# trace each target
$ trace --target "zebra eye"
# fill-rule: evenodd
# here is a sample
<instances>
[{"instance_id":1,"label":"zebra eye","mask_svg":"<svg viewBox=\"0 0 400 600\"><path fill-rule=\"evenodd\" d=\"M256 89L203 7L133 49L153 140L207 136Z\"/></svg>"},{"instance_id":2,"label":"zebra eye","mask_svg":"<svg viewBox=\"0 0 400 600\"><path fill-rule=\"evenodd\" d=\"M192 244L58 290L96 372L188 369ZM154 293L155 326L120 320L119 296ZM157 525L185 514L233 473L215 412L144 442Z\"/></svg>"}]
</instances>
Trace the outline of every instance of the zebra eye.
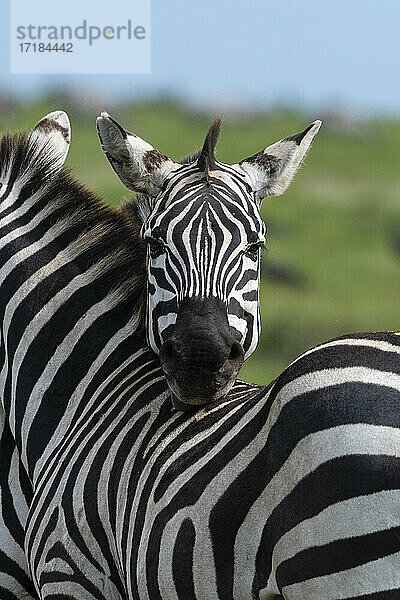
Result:
<instances>
[{"instance_id":1,"label":"zebra eye","mask_svg":"<svg viewBox=\"0 0 400 600\"><path fill-rule=\"evenodd\" d=\"M162 244L156 240L148 237L147 242L149 247L150 253L151 258L156 258L162 254L163 252L164 254L164 248Z\"/></svg>"},{"instance_id":2,"label":"zebra eye","mask_svg":"<svg viewBox=\"0 0 400 600\"><path fill-rule=\"evenodd\" d=\"M247 256L248 256L254 260L257 260L259 256L259 252L261 247L260 243L255 243L251 244L247 247L245 252Z\"/></svg>"}]
</instances>

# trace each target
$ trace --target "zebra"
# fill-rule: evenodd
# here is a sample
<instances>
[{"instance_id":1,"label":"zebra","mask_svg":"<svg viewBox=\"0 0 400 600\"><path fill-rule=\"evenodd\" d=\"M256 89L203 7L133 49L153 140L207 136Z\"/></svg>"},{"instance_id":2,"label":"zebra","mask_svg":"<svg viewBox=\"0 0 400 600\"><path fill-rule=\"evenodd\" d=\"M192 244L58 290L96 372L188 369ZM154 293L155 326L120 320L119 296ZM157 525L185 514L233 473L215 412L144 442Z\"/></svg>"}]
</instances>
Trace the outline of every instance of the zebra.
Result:
<instances>
[{"instance_id":1,"label":"zebra","mask_svg":"<svg viewBox=\"0 0 400 600\"><path fill-rule=\"evenodd\" d=\"M356 334L327 342L304 353L267 386L247 384L235 378L242 362L255 348L259 329L258 286L263 229L258 213L262 197L285 191L319 130L319 122L230 167L213 158L220 124L212 126L200 152L177 164L103 113L97 122L101 143L111 163L125 185L140 195L120 209L111 209L62 169L71 139L67 114L57 110L43 118L30 134L4 135L0 141L1 428L0 597L5 600L218 599L271 598L281 595L284 599L400 598L398 427L399 373L399 333ZM179 229L187 213L196 237ZM193 358L192 374L185 364L187 353ZM178 236L167 227L176 218ZM206 345L196 332L204 327L205 331ZM195 331L193 347L185 333ZM207 278L208 266L215 275Z\"/></svg>"}]
</instances>

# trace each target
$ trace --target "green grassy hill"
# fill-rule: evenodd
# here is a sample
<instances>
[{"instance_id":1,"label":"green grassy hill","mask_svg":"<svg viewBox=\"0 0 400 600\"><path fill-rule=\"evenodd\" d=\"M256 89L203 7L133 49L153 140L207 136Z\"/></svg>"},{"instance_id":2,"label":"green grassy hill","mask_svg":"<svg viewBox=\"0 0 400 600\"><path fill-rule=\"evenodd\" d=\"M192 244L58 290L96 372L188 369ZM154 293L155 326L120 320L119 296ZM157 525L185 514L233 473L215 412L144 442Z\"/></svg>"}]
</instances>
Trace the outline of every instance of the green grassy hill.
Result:
<instances>
[{"instance_id":1,"label":"green grassy hill","mask_svg":"<svg viewBox=\"0 0 400 600\"><path fill-rule=\"evenodd\" d=\"M285 196L265 200L261 213L268 225L268 251L264 257L261 297L263 328L259 349L241 370L243 378L264 384L306 348L334 336L358 330L391 330L400 328L399 310L400 282L400 122L346 122L334 116L328 116L303 167ZM210 120L210 115L192 113L175 103L146 103L116 107L90 105L89 109L72 99L51 98L45 101L0 111L0 130L29 128L45 113L61 107L70 114L73 134L69 165L80 180L98 192L110 203L119 204L128 194L110 168L100 148L93 122L99 108L108 110L129 129L150 141L163 152L177 159L201 146ZM312 120L325 116L317 114L307 117L287 111L275 111L270 113L239 116L226 119L217 154L220 160L231 163L253 154L272 142L301 130Z\"/></svg>"}]
</instances>

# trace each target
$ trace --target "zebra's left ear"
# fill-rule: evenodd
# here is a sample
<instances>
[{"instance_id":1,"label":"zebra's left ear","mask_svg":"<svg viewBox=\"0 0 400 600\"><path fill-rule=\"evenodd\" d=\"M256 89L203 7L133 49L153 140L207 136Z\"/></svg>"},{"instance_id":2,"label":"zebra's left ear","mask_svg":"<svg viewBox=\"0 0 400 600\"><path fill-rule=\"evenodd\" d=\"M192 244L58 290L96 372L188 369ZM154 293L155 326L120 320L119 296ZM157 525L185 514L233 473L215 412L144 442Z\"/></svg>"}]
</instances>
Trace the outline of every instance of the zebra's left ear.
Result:
<instances>
[{"instance_id":1,"label":"zebra's left ear","mask_svg":"<svg viewBox=\"0 0 400 600\"><path fill-rule=\"evenodd\" d=\"M50 167L51 175L55 175L60 170L64 163L67 156L70 144L71 132L69 119L66 113L62 111L55 111L48 114L37 123L30 134L29 139L29 143L35 153L47 157Z\"/></svg>"},{"instance_id":2,"label":"zebra's left ear","mask_svg":"<svg viewBox=\"0 0 400 600\"><path fill-rule=\"evenodd\" d=\"M107 113L103 112L96 122L101 145L111 165L124 185L129 189L153 197L157 195L170 172L180 166L164 155L151 145L139 137L127 131Z\"/></svg>"},{"instance_id":3,"label":"zebra's left ear","mask_svg":"<svg viewBox=\"0 0 400 600\"><path fill-rule=\"evenodd\" d=\"M263 198L269 195L280 195L287 189L304 158L321 126L321 121L316 120L302 132L286 138L266 148L262 151L240 162L236 167L240 167L246 174L250 184L256 195L257 199L261 202Z\"/></svg>"}]
</instances>

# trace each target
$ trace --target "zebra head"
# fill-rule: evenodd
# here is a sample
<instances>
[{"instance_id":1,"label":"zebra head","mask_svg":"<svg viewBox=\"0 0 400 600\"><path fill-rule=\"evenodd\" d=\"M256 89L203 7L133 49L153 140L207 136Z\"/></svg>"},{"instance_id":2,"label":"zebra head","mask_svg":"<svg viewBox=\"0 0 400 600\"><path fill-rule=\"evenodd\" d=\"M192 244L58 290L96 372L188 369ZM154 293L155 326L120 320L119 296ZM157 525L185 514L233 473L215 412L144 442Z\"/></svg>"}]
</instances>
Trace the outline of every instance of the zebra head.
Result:
<instances>
[{"instance_id":1,"label":"zebra head","mask_svg":"<svg viewBox=\"0 0 400 600\"><path fill-rule=\"evenodd\" d=\"M204 404L226 396L234 383L243 362L256 349L260 331L259 296L260 252L265 242L265 227L259 212L263 197L282 194L288 187L321 125L321 121L315 121L301 133L288 137L233 165L227 165L216 160L214 153L220 130L220 119L215 120L207 134L202 150L180 162L175 162L134 134L128 132L105 112L97 120L98 132L103 149L112 166L125 186L138 193L135 210L142 222L143 236L147 243L147 337L152 350L159 355L176 407Z\"/></svg>"}]
</instances>

